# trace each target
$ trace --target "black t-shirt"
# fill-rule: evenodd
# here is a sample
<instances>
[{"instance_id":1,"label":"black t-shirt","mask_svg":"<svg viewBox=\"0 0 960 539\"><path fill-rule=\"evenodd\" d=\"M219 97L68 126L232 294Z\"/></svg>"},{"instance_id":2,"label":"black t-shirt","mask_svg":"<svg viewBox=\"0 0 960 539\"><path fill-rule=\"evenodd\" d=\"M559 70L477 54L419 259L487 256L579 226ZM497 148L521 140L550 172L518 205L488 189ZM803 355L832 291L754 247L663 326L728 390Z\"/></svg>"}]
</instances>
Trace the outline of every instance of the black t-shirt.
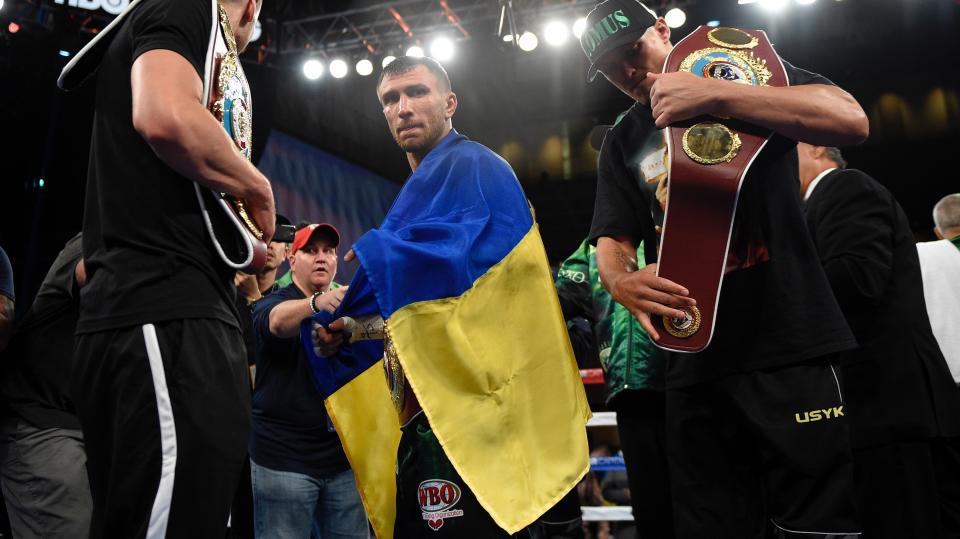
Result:
<instances>
[{"instance_id":1,"label":"black t-shirt","mask_svg":"<svg viewBox=\"0 0 960 539\"><path fill-rule=\"evenodd\" d=\"M78 234L67 243L50 268L29 310L19 322L9 348L3 353L0 380L0 397L3 401L3 416L15 415L39 428L57 428L80 429L69 392L70 376L73 364L74 342L78 308L78 290L74 276L74 270L81 257L81 240Z\"/></svg>"},{"instance_id":2,"label":"black t-shirt","mask_svg":"<svg viewBox=\"0 0 960 539\"><path fill-rule=\"evenodd\" d=\"M679 387L719 378L728 374L789 365L855 347L855 341L832 294L805 225L800 198L796 142L775 134L757 157L742 184L728 258L728 270L723 279L713 340L705 351L694 354L672 354L668 362L667 387ZM668 161L663 131L656 128L649 106L637 102L607 135L602 146L598 169L598 188L590 240L605 236L626 236L645 243L646 261L656 262L663 214L657 194L658 187L667 177ZM832 84L828 79L784 63L790 85Z\"/></svg>"},{"instance_id":3,"label":"black t-shirt","mask_svg":"<svg viewBox=\"0 0 960 539\"><path fill-rule=\"evenodd\" d=\"M257 348L256 380L253 398L250 455L256 464L275 470L306 474L315 477L328 477L348 469L349 465L337 435L330 426L320 391L317 387L299 337L277 338L269 331L269 315L275 306L285 301L306 298L294 283L266 296L254 304L253 325Z\"/></svg>"},{"instance_id":4,"label":"black t-shirt","mask_svg":"<svg viewBox=\"0 0 960 539\"><path fill-rule=\"evenodd\" d=\"M203 221L193 182L161 162L132 124L131 66L142 53L157 49L171 50L189 61L203 79L214 22L211 1L195 0L143 0L124 20L105 53L97 74L97 93L88 174L83 231L83 251L89 278L81 293L78 334L171 319L214 318L238 326L234 302L233 272L219 259ZM211 206L211 213L222 225L220 210Z\"/></svg>"}]
</instances>

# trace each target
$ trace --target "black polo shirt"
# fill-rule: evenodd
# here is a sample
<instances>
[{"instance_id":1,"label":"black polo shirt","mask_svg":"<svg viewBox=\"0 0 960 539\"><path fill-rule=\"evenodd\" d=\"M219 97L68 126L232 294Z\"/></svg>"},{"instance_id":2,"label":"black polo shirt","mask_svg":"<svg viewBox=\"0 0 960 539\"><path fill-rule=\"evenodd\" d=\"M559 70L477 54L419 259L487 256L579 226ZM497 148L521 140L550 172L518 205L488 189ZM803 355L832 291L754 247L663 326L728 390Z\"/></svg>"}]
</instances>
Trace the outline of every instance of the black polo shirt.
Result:
<instances>
[{"instance_id":1,"label":"black polo shirt","mask_svg":"<svg viewBox=\"0 0 960 539\"><path fill-rule=\"evenodd\" d=\"M256 380L252 406L252 426L250 453L252 460L259 465L273 470L300 473L320 478L339 473L349 468L338 435L332 431L321 395L317 387L299 337L278 338L269 331L269 317L272 310L280 303L291 300L301 300L306 297L294 283L266 296L254 304L253 325L257 351L256 366Z\"/></svg>"}]
</instances>

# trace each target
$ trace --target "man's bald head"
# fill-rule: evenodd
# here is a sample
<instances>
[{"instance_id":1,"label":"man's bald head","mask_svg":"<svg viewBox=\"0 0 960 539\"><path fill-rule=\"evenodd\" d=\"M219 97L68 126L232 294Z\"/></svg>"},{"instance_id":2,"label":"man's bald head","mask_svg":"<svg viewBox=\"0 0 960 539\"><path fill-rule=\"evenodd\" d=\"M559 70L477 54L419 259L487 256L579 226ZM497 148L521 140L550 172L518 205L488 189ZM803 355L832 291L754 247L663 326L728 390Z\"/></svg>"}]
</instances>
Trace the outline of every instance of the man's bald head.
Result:
<instances>
[{"instance_id":1,"label":"man's bald head","mask_svg":"<svg viewBox=\"0 0 960 539\"><path fill-rule=\"evenodd\" d=\"M960 235L960 193L956 193L945 196L934 206L933 215L937 235L942 238L951 238Z\"/></svg>"}]
</instances>

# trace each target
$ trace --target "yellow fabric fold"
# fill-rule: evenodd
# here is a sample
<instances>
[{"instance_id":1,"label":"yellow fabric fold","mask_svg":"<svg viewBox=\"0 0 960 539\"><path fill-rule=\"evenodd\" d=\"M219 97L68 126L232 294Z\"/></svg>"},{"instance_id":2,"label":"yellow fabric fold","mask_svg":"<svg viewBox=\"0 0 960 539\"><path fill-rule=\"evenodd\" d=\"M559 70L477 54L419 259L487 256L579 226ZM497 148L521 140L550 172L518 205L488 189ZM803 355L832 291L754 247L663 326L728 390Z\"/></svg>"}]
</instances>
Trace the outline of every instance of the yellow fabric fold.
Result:
<instances>
[{"instance_id":1,"label":"yellow fabric fold","mask_svg":"<svg viewBox=\"0 0 960 539\"><path fill-rule=\"evenodd\" d=\"M392 539L396 507L396 457L401 434L397 413L393 406L381 362L377 363L325 400L326 408L341 441L347 457L354 472L359 492L377 537L381 539Z\"/></svg>"},{"instance_id":2,"label":"yellow fabric fold","mask_svg":"<svg viewBox=\"0 0 960 539\"><path fill-rule=\"evenodd\" d=\"M476 280L472 288L457 297L413 303L397 310L387 324L407 379L429 420L431 427L454 467L498 525L512 534L533 522L575 486L590 468L585 425L590 413L537 226L533 227L505 258Z\"/></svg>"}]
</instances>

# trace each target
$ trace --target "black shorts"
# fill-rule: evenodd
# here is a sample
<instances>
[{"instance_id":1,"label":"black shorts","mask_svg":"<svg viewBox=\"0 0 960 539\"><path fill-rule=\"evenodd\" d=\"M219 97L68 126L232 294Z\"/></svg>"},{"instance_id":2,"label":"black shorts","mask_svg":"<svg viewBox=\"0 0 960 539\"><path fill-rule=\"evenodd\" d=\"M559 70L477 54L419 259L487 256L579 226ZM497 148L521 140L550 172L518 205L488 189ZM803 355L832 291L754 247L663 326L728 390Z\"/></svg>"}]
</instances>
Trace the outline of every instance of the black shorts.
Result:
<instances>
[{"instance_id":1,"label":"black shorts","mask_svg":"<svg viewBox=\"0 0 960 539\"><path fill-rule=\"evenodd\" d=\"M79 335L72 389L86 444L88 473L93 497L92 538L137 537L150 536L185 537L224 537L230 508L246 458L251 408L245 351L239 329L213 319L189 319L157 323Z\"/></svg>"},{"instance_id":2,"label":"black shorts","mask_svg":"<svg viewBox=\"0 0 960 539\"><path fill-rule=\"evenodd\" d=\"M731 375L718 381L667 390L666 399L668 457L677 538L744 539L766 537L770 533L778 537L857 537L860 529L856 515L853 481L854 475L848 428L844 414L841 384L833 365L825 362Z\"/></svg>"}]
</instances>

